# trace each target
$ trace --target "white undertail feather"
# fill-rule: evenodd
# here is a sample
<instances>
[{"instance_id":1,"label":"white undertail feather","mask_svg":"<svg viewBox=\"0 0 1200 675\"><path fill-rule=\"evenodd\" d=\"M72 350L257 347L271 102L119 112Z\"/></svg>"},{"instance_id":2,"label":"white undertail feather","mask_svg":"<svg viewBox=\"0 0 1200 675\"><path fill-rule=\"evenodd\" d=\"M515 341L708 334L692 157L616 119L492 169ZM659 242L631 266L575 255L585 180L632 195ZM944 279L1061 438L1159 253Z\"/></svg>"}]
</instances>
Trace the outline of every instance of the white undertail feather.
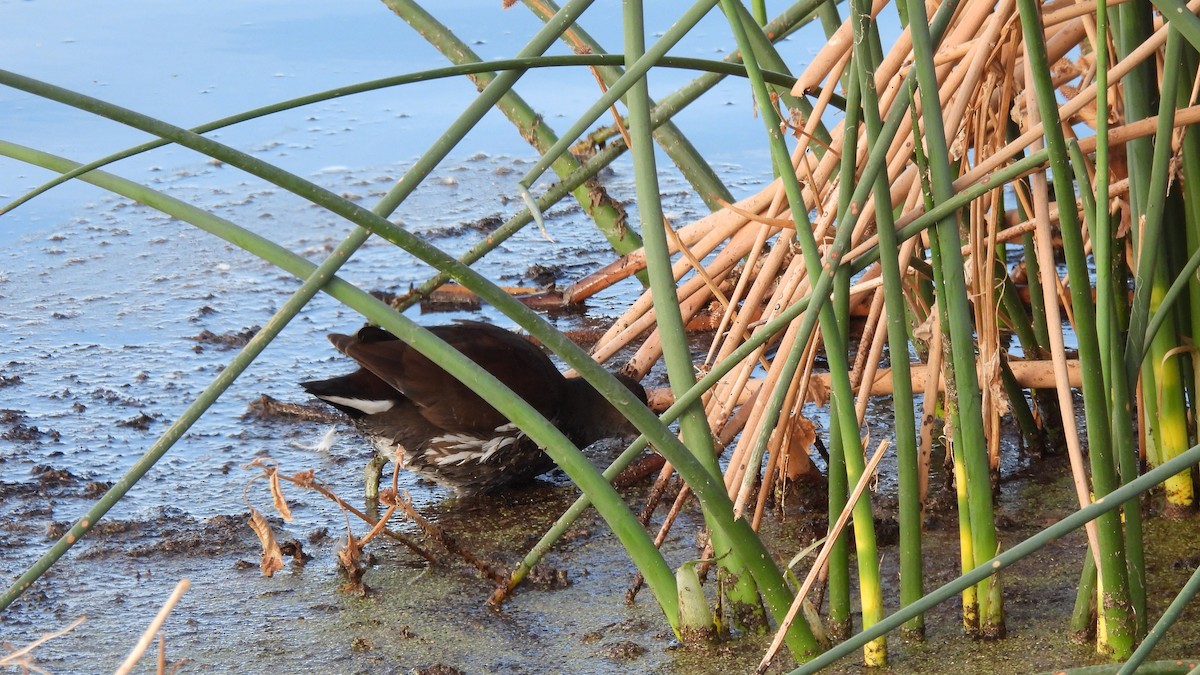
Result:
<instances>
[{"instance_id":1,"label":"white undertail feather","mask_svg":"<svg viewBox=\"0 0 1200 675\"><path fill-rule=\"evenodd\" d=\"M350 407L369 415L382 413L394 408L395 402L391 400L372 400L329 395L319 396L319 398L334 404Z\"/></svg>"}]
</instances>

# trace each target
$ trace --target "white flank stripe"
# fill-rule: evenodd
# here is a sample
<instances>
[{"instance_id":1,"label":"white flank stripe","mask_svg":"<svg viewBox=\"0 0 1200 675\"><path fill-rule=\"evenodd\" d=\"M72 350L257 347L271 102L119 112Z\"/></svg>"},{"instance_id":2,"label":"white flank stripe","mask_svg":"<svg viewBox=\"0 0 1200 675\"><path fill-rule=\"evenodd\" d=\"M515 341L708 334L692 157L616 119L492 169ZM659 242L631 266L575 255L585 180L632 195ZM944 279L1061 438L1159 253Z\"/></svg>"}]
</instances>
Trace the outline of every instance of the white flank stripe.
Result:
<instances>
[{"instance_id":1,"label":"white flank stripe","mask_svg":"<svg viewBox=\"0 0 1200 675\"><path fill-rule=\"evenodd\" d=\"M514 445L518 439L511 437L497 437L492 439L483 446L485 451L479 458L479 463L488 462L496 452L506 447Z\"/></svg>"},{"instance_id":2,"label":"white flank stripe","mask_svg":"<svg viewBox=\"0 0 1200 675\"><path fill-rule=\"evenodd\" d=\"M455 449L472 449L481 447L483 443L482 440L474 436L466 434L448 434L430 439L430 443L436 445L445 445Z\"/></svg>"},{"instance_id":3,"label":"white flank stripe","mask_svg":"<svg viewBox=\"0 0 1200 675\"><path fill-rule=\"evenodd\" d=\"M452 454L438 457L433 461L437 464L443 466L451 464L456 464L461 465L471 460L480 457L483 453L476 451L463 451Z\"/></svg>"},{"instance_id":4,"label":"white flank stripe","mask_svg":"<svg viewBox=\"0 0 1200 675\"><path fill-rule=\"evenodd\" d=\"M367 414L376 414L388 411L394 407L394 402L389 400L371 400L352 398L337 396L321 396L322 399L332 403L353 408Z\"/></svg>"}]
</instances>

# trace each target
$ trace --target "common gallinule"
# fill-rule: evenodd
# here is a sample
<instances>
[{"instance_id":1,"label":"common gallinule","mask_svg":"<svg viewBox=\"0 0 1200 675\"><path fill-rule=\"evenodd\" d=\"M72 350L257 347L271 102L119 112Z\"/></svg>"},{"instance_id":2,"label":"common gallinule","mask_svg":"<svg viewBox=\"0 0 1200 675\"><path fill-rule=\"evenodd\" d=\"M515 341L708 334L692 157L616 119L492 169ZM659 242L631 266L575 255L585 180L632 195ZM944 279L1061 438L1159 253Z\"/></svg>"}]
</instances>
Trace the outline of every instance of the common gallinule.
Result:
<instances>
[{"instance_id":1,"label":"common gallinule","mask_svg":"<svg viewBox=\"0 0 1200 675\"><path fill-rule=\"evenodd\" d=\"M552 460L499 411L433 362L383 329L367 326L353 336L333 334L328 337L335 347L362 366L346 376L300 383L305 390L348 414L381 454L367 467L367 495L377 496L380 469L389 460L398 460L403 468L466 495L488 492L553 469ZM635 428L583 378L565 378L542 350L512 332L478 321L428 328L509 387L553 423L580 449L602 438L631 435ZM617 377L645 403L647 397L641 384L619 373Z\"/></svg>"}]
</instances>

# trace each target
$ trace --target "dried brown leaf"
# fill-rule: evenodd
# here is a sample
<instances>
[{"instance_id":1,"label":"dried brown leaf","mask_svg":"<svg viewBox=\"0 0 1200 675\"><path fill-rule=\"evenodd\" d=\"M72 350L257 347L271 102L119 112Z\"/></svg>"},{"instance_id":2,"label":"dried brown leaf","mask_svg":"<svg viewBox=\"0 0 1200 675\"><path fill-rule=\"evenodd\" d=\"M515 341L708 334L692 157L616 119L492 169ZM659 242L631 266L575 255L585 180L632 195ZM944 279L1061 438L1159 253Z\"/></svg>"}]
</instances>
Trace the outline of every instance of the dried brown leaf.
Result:
<instances>
[{"instance_id":1,"label":"dried brown leaf","mask_svg":"<svg viewBox=\"0 0 1200 675\"><path fill-rule=\"evenodd\" d=\"M997 360L994 368L991 368L986 380L989 391L990 399L995 410L996 415L1001 416L1008 414L1011 409L1011 402L1004 387L1002 373L1000 366Z\"/></svg>"},{"instance_id":2,"label":"dried brown leaf","mask_svg":"<svg viewBox=\"0 0 1200 675\"><path fill-rule=\"evenodd\" d=\"M796 413L790 424L789 432L790 436L786 452L778 466L781 477L790 480L794 480L812 471L812 464L810 452L816 438L815 425L801 414Z\"/></svg>"},{"instance_id":3,"label":"dried brown leaf","mask_svg":"<svg viewBox=\"0 0 1200 675\"><path fill-rule=\"evenodd\" d=\"M931 307L929 313L923 322L913 328L913 334L914 338L923 342L929 342L933 337L935 330L935 322L937 321L936 302Z\"/></svg>"},{"instance_id":4,"label":"dried brown leaf","mask_svg":"<svg viewBox=\"0 0 1200 675\"><path fill-rule=\"evenodd\" d=\"M298 472L291 477L291 481L298 486L305 489L311 489L315 484L315 470L311 469Z\"/></svg>"},{"instance_id":5,"label":"dried brown leaf","mask_svg":"<svg viewBox=\"0 0 1200 675\"><path fill-rule=\"evenodd\" d=\"M399 504L399 498L395 489L389 488L381 489L378 496L379 503L387 507L389 507Z\"/></svg>"},{"instance_id":6,"label":"dried brown leaf","mask_svg":"<svg viewBox=\"0 0 1200 675\"><path fill-rule=\"evenodd\" d=\"M271 469L268 470L270 483L270 487L275 508L286 521L290 522L294 520L289 507L282 491L280 476L277 470Z\"/></svg>"},{"instance_id":7,"label":"dried brown leaf","mask_svg":"<svg viewBox=\"0 0 1200 675\"><path fill-rule=\"evenodd\" d=\"M362 559L362 542L349 532L345 547L337 552L339 567L347 575L347 583L341 587L343 591L352 592L362 595L368 592L363 581L363 577L367 568Z\"/></svg>"},{"instance_id":8,"label":"dried brown leaf","mask_svg":"<svg viewBox=\"0 0 1200 675\"><path fill-rule=\"evenodd\" d=\"M807 399L819 407L823 407L828 403L830 395L829 388L826 380L818 377L810 377L808 382Z\"/></svg>"},{"instance_id":9,"label":"dried brown leaf","mask_svg":"<svg viewBox=\"0 0 1200 675\"><path fill-rule=\"evenodd\" d=\"M270 527L265 518L258 510L251 506L249 524L259 538L263 548L262 559L260 565L264 576L272 577L275 572L283 568L282 552Z\"/></svg>"}]
</instances>

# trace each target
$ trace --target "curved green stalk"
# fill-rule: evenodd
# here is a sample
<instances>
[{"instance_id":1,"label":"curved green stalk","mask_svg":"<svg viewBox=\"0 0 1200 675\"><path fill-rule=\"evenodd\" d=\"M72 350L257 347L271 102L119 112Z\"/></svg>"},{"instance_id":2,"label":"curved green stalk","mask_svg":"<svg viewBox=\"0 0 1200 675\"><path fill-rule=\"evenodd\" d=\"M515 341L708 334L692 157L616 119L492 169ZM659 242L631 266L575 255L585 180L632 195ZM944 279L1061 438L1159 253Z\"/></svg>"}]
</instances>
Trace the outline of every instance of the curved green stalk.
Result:
<instances>
[{"instance_id":1,"label":"curved green stalk","mask_svg":"<svg viewBox=\"0 0 1200 675\"><path fill-rule=\"evenodd\" d=\"M464 112L458 124L436 141L430 151L425 154L408 174L376 205L376 212L367 211L316 186L292 177L272 166L214 142L146 117L103 102L4 71L0 71L0 79L13 86L35 90L38 94L106 115L136 126L153 128L152 132L161 131L160 135L171 137L190 147L200 146L229 157L230 163L267 179L292 184L283 186L305 197L352 219L357 223L378 226L380 222L386 225L385 229L398 230L384 216L394 208L454 146L465 130L470 128L472 116L476 119L487 111L497 98L520 76L516 73L505 73L483 92ZM552 458L575 464L568 450L574 447L567 441L564 449L560 441L561 433L543 419L528 419L529 405L520 400L512 401L511 392L508 401L496 401L497 408L503 413L513 412L509 417L525 429L524 421L529 424L528 434L541 444L552 443L558 447L548 451ZM664 563L658 567L650 566L645 576L673 627L678 623L674 577ZM653 548L653 544L625 508L615 509L611 506L604 506L618 520L613 522L614 531L623 539L630 539L630 544L637 548L639 536ZM555 30L562 31L572 18L572 12L564 10L561 19L548 24L523 52L523 56L544 48L555 39ZM405 325L403 320L388 319L379 323L402 339L409 338L419 343L432 344L433 352L449 346L429 342L423 331ZM445 364L447 371L461 379L466 377L473 388L476 383L488 383L481 386L491 386L491 375L472 373L467 360L460 359L463 363ZM409 244L409 249L418 249L429 258L441 258L444 263L457 264L443 253L400 230L400 235L393 230L392 235ZM347 241L348 250L340 251L345 257L340 256L330 263L334 271L365 240L370 230L357 228ZM468 286L477 292L491 290L519 308L516 313L527 309L514 301L500 290L466 268L472 278ZM590 475L581 475L580 486L586 489L589 483L603 492L612 488L589 464ZM627 400L614 401L620 407L633 407L638 404L621 385L614 380L610 383L621 389ZM605 373L580 350L576 349L590 365ZM586 0L568 5L577 11L586 4ZM629 516L625 523L619 524L622 515ZM414 344L422 353L426 353L421 344ZM556 333L550 326L539 327ZM558 334L558 338L569 343L564 337ZM634 528L629 528L629 521L633 522ZM571 469L564 465L564 469L570 473ZM655 552L656 557L661 561L661 556ZM548 430L538 426L549 426Z\"/></svg>"},{"instance_id":2,"label":"curved green stalk","mask_svg":"<svg viewBox=\"0 0 1200 675\"><path fill-rule=\"evenodd\" d=\"M625 151L623 139L618 142L611 143L590 158L569 175L554 184L544 193L536 199L536 208L543 211L547 210L577 187L590 180L603 168L610 164ZM458 258L459 262L468 266L482 258L534 220L533 212L525 207L483 238ZM400 311L412 306L449 281L451 277L448 273L439 271L394 302L393 306ZM660 123L665 119L655 115L651 124Z\"/></svg>"},{"instance_id":3,"label":"curved green stalk","mask_svg":"<svg viewBox=\"0 0 1200 675\"><path fill-rule=\"evenodd\" d=\"M318 186L311 186L306 196L327 201L333 211L352 215L371 224L377 233L433 265L450 271L453 277L519 323L582 375L622 411L677 469L700 499L705 501L714 515L713 527L723 531L736 548L746 552L751 572L762 587L786 590L781 573L749 525L742 519L734 519L732 506L721 482L713 480L707 471L673 435L613 377L582 350L533 312L481 277L477 273L398 227L368 211L363 215L358 207L335 196L330 201ZM231 159L230 164L260 167L251 162L244 162L237 152L205 139L196 140L181 130L156 122L163 132L178 137L185 144L200 145ZM668 611L674 602L666 597L674 597L673 576L667 568L665 576L655 572L664 595L660 596L648 573L647 580ZM783 603L785 610L790 597L773 597L773 606ZM283 173L271 167L262 172L277 178ZM798 660L812 655L809 651L793 654ZM95 180L96 174L89 174L83 180ZM92 101L106 109L108 104ZM0 79L7 76L0 70ZM742 358L752 350L747 349Z\"/></svg>"},{"instance_id":4,"label":"curved green stalk","mask_svg":"<svg viewBox=\"0 0 1200 675\"><path fill-rule=\"evenodd\" d=\"M714 530L721 530L745 555L746 561L772 606L786 608L790 600L782 575L751 528L744 520L734 519L732 506L721 482L713 479L682 444L609 373L541 317L470 268L380 216L343 199L324 189L214 141L104 102L5 71L0 71L0 82L21 88L30 87L42 95L109 116L219 158L272 182L279 181L295 193L369 229L435 267L450 272L451 276L522 326L584 377L603 395L621 409L640 431L646 434L711 511ZM674 604L673 575L659 576L657 582L647 578L660 602ZM478 98L467 112L485 111L491 104ZM435 143L433 151L448 151L452 144ZM793 654L799 659L811 654L805 651ZM408 184L409 173L398 187ZM394 200L385 197L381 205Z\"/></svg>"},{"instance_id":5,"label":"curved green stalk","mask_svg":"<svg viewBox=\"0 0 1200 675\"><path fill-rule=\"evenodd\" d=\"M201 134L272 114L337 98L408 84L496 71L523 71L539 68L617 65L623 62L623 54L593 54L589 55L560 55L505 59L443 67L397 76L376 79L323 91L256 108L190 128L191 133ZM0 216L48 190L89 171L138 154L170 144L170 140L160 138L118 152L80 166L65 174L60 175L0 208ZM659 62L659 67L704 71L727 76L745 77L745 68L736 63L695 58L666 56ZM766 71L763 76L777 86L792 87L796 79L785 73ZM665 120L678 111L682 105L666 106L665 101L662 110L655 110L655 120Z\"/></svg>"},{"instance_id":6,"label":"curved green stalk","mask_svg":"<svg viewBox=\"0 0 1200 675\"><path fill-rule=\"evenodd\" d=\"M39 574L63 553L139 479L235 379L317 291L322 289L408 343L492 403L539 443L593 500L646 578L673 628L677 626L678 614L673 574L647 534L619 496L587 460L550 422L496 379L429 332L364 291L333 276L334 272L365 239L368 232L359 228L319 267L266 239L190 205L124 179L101 172L91 172L82 179L176 216L228 241L301 278L308 279L264 329L246 347L121 481L40 560L38 565L19 580L0 601L0 610L9 605ZM75 163L0 141L0 152L55 170L68 171Z\"/></svg>"}]
</instances>

